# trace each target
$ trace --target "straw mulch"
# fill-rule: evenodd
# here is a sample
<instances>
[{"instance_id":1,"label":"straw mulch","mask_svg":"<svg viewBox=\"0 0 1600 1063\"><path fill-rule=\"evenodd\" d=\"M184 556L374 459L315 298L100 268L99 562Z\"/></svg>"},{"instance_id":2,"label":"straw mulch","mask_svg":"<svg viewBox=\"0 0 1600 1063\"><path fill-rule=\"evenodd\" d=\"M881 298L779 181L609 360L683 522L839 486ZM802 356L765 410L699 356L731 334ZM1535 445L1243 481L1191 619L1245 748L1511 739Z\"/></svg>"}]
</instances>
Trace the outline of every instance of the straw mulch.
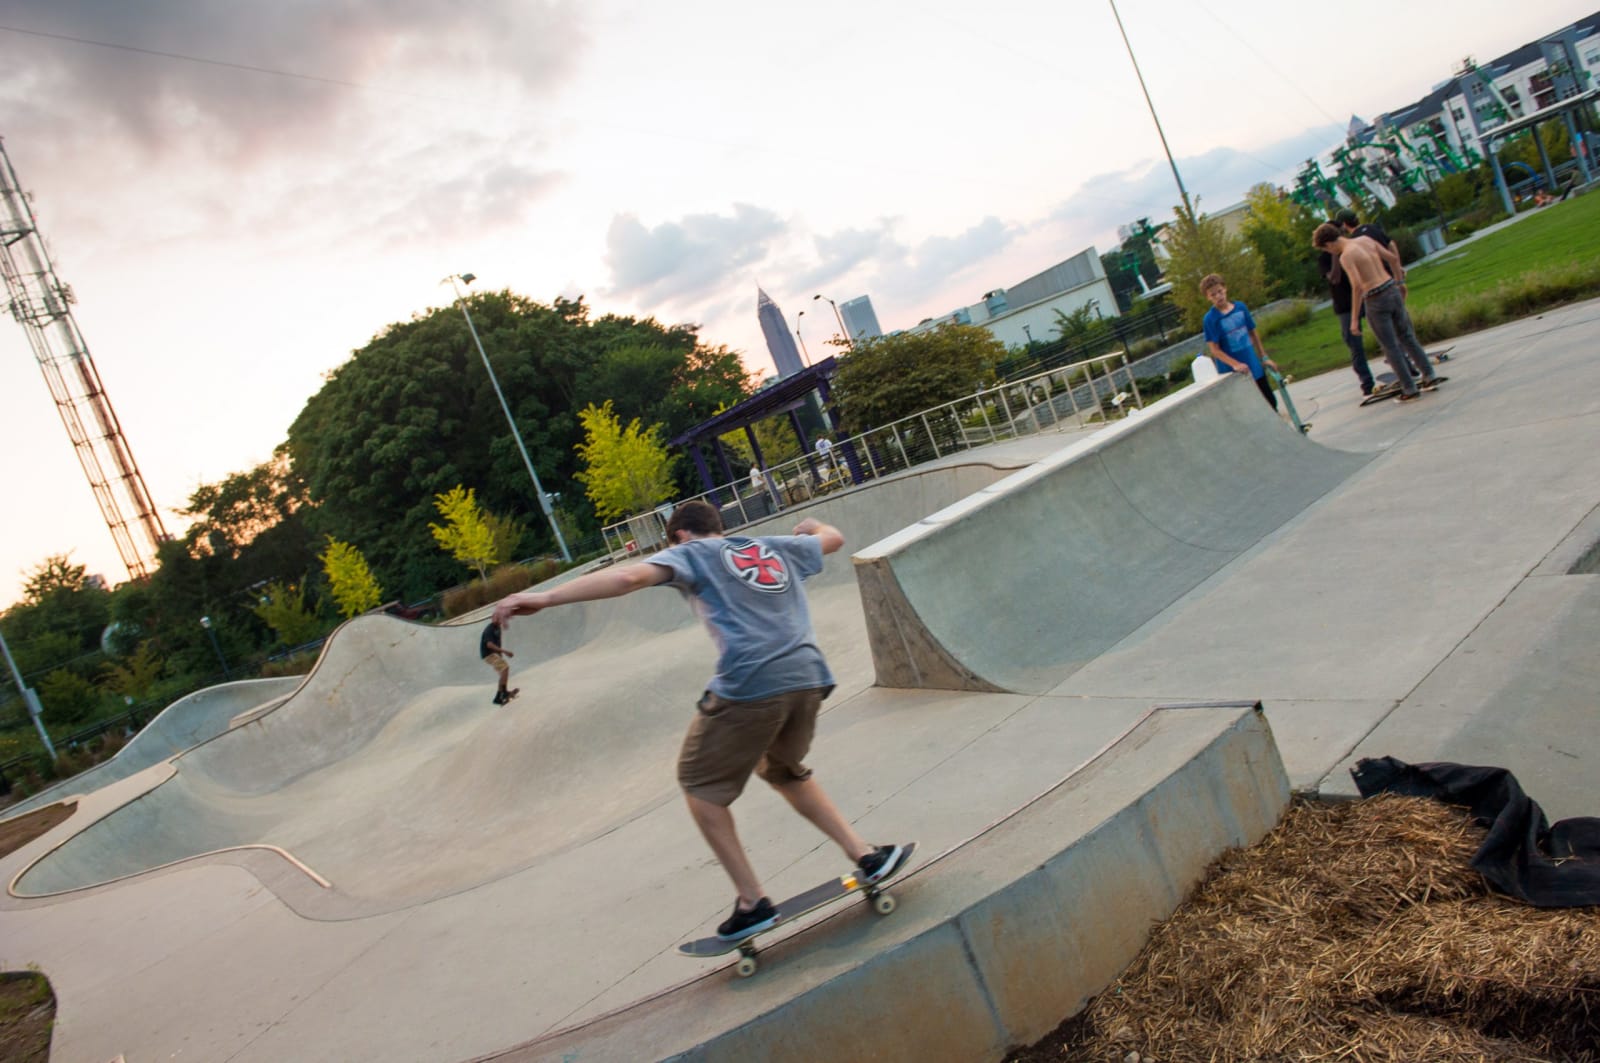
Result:
<instances>
[{"instance_id":1,"label":"straw mulch","mask_svg":"<svg viewBox=\"0 0 1600 1063\"><path fill-rule=\"evenodd\" d=\"M1122 977L1050 1037L1007 1058L1028 1063L1062 1060L1174 1063L1250 1060L1472 1061L1525 1060L1600 1061L1600 909L1540 910L1492 893L1467 863L1485 835L1463 811L1427 799L1387 796L1343 804L1297 803L1274 832L1257 846L1224 854L1195 893L1155 934Z\"/></svg>"}]
</instances>

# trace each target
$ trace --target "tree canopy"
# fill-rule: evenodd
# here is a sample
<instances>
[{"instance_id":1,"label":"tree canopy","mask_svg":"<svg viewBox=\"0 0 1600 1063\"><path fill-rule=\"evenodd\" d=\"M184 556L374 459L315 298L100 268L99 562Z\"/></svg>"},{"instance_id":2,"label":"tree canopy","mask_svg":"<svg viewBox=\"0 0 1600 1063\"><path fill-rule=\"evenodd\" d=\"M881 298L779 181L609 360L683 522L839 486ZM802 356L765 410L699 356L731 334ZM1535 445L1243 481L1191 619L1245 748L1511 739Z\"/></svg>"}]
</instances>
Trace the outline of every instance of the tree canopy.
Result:
<instances>
[{"instance_id":1,"label":"tree canopy","mask_svg":"<svg viewBox=\"0 0 1600 1063\"><path fill-rule=\"evenodd\" d=\"M1317 254L1311 247L1312 233L1321 221L1304 207L1271 184L1263 183L1251 188L1247 194L1250 215L1243 227L1245 238L1260 258L1266 286L1264 295L1270 299L1297 297L1322 292L1323 280L1317 268Z\"/></svg>"},{"instance_id":2,"label":"tree canopy","mask_svg":"<svg viewBox=\"0 0 1600 1063\"><path fill-rule=\"evenodd\" d=\"M1187 326L1198 329L1210 303L1199 289L1199 281L1208 274L1216 273L1224 277L1230 298L1258 307L1266 289L1262 262L1241 237L1230 233L1220 220L1194 213L1181 206L1176 209L1176 221L1166 229L1164 238L1170 255L1166 275L1172 286L1171 299L1182 310Z\"/></svg>"},{"instance_id":3,"label":"tree canopy","mask_svg":"<svg viewBox=\"0 0 1600 1063\"><path fill-rule=\"evenodd\" d=\"M388 327L331 374L290 428L287 449L315 507L310 521L317 532L360 546L381 583L411 600L457 582L459 570L431 542L433 499L457 484L473 483L484 509L514 515L540 512L530 479L460 310L452 305ZM750 382L736 352L700 345L695 328L611 315L592 320L583 301L558 298L550 306L505 291L475 293L466 303L541 483L580 532L597 530L595 514L575 484L581 429L576 411L611 400L618 416L662 425L664 433L676 433L749 394ZM553 548L543 521L530 524L531 545Z\"/></svg>"},{"instance_id":4,"label":"tree canopy","mask_svg":"<svg viewBox=\"0 0 1600 1063\"><path fill-rule=\"evenodd\" d=\"M840 359L832 390L847 432L857 432L878 427L928 408L969 395L992 379L995 365L1006 356L1006 346L984 327L947 323L927 332L898 334L857 341L852 351Z\"/></svg>"}]
</instances>

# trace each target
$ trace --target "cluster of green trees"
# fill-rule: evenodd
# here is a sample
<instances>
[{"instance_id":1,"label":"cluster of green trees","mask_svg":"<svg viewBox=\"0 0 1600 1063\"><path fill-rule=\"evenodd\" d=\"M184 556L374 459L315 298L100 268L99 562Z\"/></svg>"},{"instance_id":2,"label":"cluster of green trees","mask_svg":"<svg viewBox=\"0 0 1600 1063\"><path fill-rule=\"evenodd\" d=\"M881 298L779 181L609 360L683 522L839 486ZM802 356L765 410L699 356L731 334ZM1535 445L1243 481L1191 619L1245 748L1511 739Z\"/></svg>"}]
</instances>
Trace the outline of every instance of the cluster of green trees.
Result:
<instances>
[{"instance_id":1,"label":"cluster of green trees","mask_svg":"<svg viewBox=\"0 0 1600 1063\"><path fill-rule=\"evenodd\" d=\"M39 692L47 724L57 732L123 711L130 703L157 707L202 684L259 673L266 658L320 637L341 619L391 600L416 602L512 559L555 551L520 454L459 309L452 305L387 327L324 379L268 462L196 489L181 516L193 521L184 535L160 546L152 576L108 591L66 556L48 558L29 576L22 599L0 615L0 624L27 682ZM570 543L593 535L618 504L559 486L588 479L606 481L579 448L606 447L608 423L619 437L642 435L656 444L748 396L753 383L735 351L702 343L695 327L617 315L593 316L581 298L544 304L504 291L474 294L467 304L526 445L547 487L559 492L557 516ZM36 741L9 677L0 684L0 762ZM650 467L652 497L691 487L692 466L663 460Z\"/></svg>"}]
</instances>

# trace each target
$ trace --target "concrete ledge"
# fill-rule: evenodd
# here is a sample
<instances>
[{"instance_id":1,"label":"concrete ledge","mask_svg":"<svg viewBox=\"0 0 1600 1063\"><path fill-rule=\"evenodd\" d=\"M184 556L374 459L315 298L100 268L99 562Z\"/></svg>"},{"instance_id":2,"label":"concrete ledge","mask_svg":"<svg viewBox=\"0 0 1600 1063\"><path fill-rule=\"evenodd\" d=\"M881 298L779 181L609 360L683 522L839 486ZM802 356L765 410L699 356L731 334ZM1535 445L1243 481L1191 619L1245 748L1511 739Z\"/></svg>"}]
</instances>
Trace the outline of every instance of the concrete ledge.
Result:
<instances>
[{"instance_id":1,"label":"concrete ledge","mask_svg":"<svg viewBox=\"0 0 1600 1063\"><path fill-rule=\"evenodd\" d=\"M1134 958L1154 924L1169 916L1222 850L1258 841L1276 823L1290 799L1288 780L1260 709L1235 703L1155 710L1103 755L972 840L917 868L893 888L901 907L885 920L855 904L763 950L763 971L750 980L737 980L727 968L587 1024L481 1060L660 1059L707 1061L850 1059L998 1059L1011 1047L1037 1040L1100 991Z\"/></svg>"}]
</instances>

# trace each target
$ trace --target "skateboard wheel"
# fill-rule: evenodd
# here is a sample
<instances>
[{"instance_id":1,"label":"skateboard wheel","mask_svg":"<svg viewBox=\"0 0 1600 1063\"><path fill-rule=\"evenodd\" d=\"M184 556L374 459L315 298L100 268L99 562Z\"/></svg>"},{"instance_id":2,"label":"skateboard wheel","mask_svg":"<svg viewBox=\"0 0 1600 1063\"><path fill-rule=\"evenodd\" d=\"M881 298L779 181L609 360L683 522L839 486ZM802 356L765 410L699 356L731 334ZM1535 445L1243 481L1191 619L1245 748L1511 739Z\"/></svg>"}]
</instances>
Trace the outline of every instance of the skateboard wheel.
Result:
<instances>
[{"instance_id":1,"label":"skateboard wheel","mask_svg":"<svg viewBox=\"0 0 1600 1063\"><path fill-rule=\"evenodd\" d=\"M754 975L757 970L757 963L754 957L748 956L743 956L738 961L736 965L736 970L739 977L746 978Z\"/></svg>"},{"instance_id":2,"label":"skateboard wheel","mask_svg":"<svg viewBox=\"0 0 1600 1063\"><path fill-rule=\"evenodd\" d=\"M875 912L880 915L887 915L894 911L896 905L896 901L892 896L885 894L880 894L873 899L872 903Z\"/></svg>"}]
</instances>

